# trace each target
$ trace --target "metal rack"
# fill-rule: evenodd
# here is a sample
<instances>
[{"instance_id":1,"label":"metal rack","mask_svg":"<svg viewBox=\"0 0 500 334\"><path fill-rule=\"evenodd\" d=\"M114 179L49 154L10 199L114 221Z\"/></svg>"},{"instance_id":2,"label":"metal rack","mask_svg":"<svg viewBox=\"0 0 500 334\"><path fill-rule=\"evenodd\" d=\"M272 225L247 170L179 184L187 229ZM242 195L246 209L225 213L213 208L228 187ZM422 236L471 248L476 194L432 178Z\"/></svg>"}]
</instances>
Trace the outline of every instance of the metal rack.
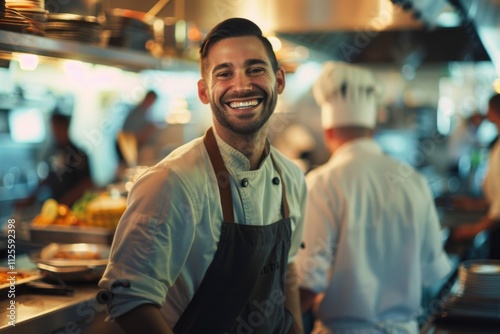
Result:
<instances>
[{"instance_id":1,"label":"metal rack","mask_svg":"<svg viewBox=\"0 0 500 334\"><path fill-rule=\"evenodd\" d=\"M85 44L74 41L61 40L33 35L6 31L0 31L0 54L7 58L13 53L29 53L41 56L78 60L91 63L111 66L138 72L144 70L183 70L192 69L196 66L193 62L186 60L168 57L164 57L158 58L146 52L116 47L103 47L95 45Z\"/></svg>"}]
</instances>

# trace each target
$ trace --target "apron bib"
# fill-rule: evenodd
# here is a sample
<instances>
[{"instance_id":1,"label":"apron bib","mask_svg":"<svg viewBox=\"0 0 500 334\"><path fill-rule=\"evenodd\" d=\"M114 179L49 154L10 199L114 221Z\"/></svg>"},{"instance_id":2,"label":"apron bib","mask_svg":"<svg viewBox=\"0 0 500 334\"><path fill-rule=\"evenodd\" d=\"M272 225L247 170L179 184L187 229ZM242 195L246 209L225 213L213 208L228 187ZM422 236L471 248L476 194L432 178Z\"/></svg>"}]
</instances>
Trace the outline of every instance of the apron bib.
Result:
<instances>
[{"instance_id":1,"label":"apron bib","mask_svg":"<svg viewBox=\"0 0 500 334\"><path fill-rule=\"evenodd\" d=\"M287 332L294 318L284 307L284 285L291 239L291 226L284 182L282 182L282 219L270 225L262 226L241 225L235 223L229 177L229 173L223 162L212 128L205 133L204 142L217 178L221 200L224 220L221 226L221 234L214 257L200 285L186 309L172 330L177 334L223 334L230 333L279 334ZM271 155L274 167L282 180L281 172Z\"/></svg>"}]
</instances>

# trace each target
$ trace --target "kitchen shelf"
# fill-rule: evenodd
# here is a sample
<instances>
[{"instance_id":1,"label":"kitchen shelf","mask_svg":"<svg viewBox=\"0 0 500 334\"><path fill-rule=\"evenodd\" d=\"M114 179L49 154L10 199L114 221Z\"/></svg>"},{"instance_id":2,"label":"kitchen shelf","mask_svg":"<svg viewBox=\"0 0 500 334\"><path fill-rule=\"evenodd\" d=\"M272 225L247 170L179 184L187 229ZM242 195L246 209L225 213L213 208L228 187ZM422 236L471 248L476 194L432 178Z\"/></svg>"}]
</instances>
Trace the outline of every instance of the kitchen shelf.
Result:
<instances>
[{"instance_id":1,"label":"kitchen shelf","mask_svg":"<svg viewBox=\"0 0 500 334\"><path fill-rule=\"evenodd\" d=\"M170 58L165 57L157 58L145 51L141 51L115 47L104 47L81 43L75 41L61 40L33 35L0 30L0 53L10 52L29 53L43 56L68 59L78 60L91 63L111 66L133 71L152 70L179 70L195 68L194 62L187 61L182 59Z\"/></svg>"}]
</instances>

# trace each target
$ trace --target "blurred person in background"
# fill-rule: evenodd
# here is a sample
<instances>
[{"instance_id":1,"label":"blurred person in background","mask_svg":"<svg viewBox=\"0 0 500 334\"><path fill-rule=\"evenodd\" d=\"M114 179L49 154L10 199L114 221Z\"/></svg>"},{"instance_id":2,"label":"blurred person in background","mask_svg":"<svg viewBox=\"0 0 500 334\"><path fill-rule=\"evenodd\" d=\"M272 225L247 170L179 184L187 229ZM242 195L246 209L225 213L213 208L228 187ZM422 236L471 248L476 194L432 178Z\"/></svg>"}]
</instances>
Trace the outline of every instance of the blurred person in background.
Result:
<instances>
[{"instance_id":1,"label":"blurred person in background","mask_svg":"<svg viewBox=\"0 0 500 334\"><path fill-rule=\"evenodd\" d=\"M138 164L148 163L154 161L155 157L152 147L158 135L158 128L155 123L151 120L151 111L158 99L158 94L152 90L148 90L139 103L130 109L124 121L122 128L118 134L117 143L117 148L120 161L121 164L125 163L128 167L134 167Z\"/></svg>"},{"instance_id":2,"label":"blurred person in background","mask_svg":"<svg viewBox=\"0 0 500 334\"><path fill-rule=\"evenodd\" d=\"M465 240L474 238L479 233L488 229L490 240L490 253L489 257L493 259L500 259L500 144L498 139L491 148L486 175L483 184L484 199L461 199L454 204L469 207L474 207L487 206L487 212L479 221L468 224L463 224L452 231L452 238L455 240ZM495 94L489 100L488 104L487 119L496 126L498 132L500 132L500 94Z\"/></svg>"},{"instance_id":3,"label":"blurred person in background","mask_svg":"<svg viewBox=\"0 0 500 334\"><path fill-rule=\"evenodd\" d=\"M28 205L39 204L50 198L55 199L58 203L70 206L77 200L87 191L95 187L92 179L87 155L78 147L72 141L69 134L69 130L71 121L71 117L61 113L57 107L52 113L50 121L54 144L47 160L47 164L49 168L48 176L40 182L34 193L28 198L16 203L16 208L21 208Z\"/></svg>"},{"instance_id":4,"label":"blurred person in background","mask_svg":"<svg viewBox=\"0 0 500 334\"><path fill-rule=\"evenodd\" d=\"M123 124L122 131L132 133L136 136L139 149L149 141L155 133L156 127L154 123L150 119L150 114L151 109L158 100L158 96L156 92L152 90L148 90L141 101L133 108L129 112Z\"/></svg>"},{"instance_id":5,"label":"blurred person in background","mask_svg":"<svg viewBox=\"0 0 500 334\"><path fill-rule=\"evenodd\" d=\"M312 170L306 177L308 192L305 215L304 242L306 248L298 250L296 264L301 292L302 312L312 309L315 320L312 333L358 334L395 333L419 333L417 318L421 307L422 287L444 279L451 270L450 262L442 247L439 221L427 180L410 166L387 156L373 138L377 111L376 81L369 70L339 62L327 62L313 88L314 95L321 108L325 142L332 155L327 163Z\"/></svg>"},{"instance_id":6,"label":"blurred person in background","mask_svg":"<svg viewBox=\"0 0 500 334\"><path fill-rule=\"evenodd\" d=\"M138 178L128 196L128 206L117 227L107 268L99 285L112 295L108 308L109 320L114 320L128 333L256 333L269 334L302 333L298 290L295 284L293 260L302 240L303 219L302 215L306 192L304 175L296 166L268 143L269 119L274 112L278 97L285 88L285 71L279 66L271 45L258 26L245 19L233 18L221 22L208 33L200 47L201 79L197 82L200 101L211 106L213 124L204 135L181 146Z\"/></svg>"},{"instance_id":7,"label":"blurred person in background","mask_svg":"<svg viewBox=\"0 0 500 334\"><path fill-rule=\"evenodd\" d=\"M448 150L450 167L449 168L450 175L464 179L468 176L460 172L461 161L467 163L468 161L469 168L475 150L480 149L483 145L478 136L478 131L485 117L476 111L473 114L465 118L462 118L461 121L450 137L448 144Z\"/></svg>"}]
</instances>

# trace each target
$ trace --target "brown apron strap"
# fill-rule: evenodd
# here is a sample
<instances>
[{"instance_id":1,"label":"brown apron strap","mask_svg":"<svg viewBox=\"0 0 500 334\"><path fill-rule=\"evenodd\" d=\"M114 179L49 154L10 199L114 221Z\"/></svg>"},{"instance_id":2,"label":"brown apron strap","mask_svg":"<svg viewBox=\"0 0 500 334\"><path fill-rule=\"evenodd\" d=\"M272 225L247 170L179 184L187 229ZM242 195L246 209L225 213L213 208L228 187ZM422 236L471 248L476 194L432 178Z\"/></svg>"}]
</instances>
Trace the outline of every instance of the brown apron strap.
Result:
<instances>
[{"instance_id":1,"label":"brown apron strap","mask_svg":"<svg viewBox=\"0 0 500 334\"><path fill-rule=\"evenodd\" d=\"M224 222L235 222L234 215L231 189L230 188L230 175L224 163L213 132L213 128L211 126L205 134L203 140L215 172L220 194ZM282 188L282 204L281 209L282 217L286 219L290 217L290 213L286 195L286 188L283 176L281 170L272 155L270 154L273 165L280 177Z\"/></svg>"},{"instance_id":2,"label":"brown apron strap","mask_svg":"<svg viewBox=\"0 0 500 334\"><path fill-rule=\"evenodd\" d=\"M218 147L212 127L210 127L206 132L204 138L203 138L205 146L207 150L215 173L219 189L224 222L235 222L234 215L232 197L230 186L230 175L224 163Z\"/></svg>"},{"instance_id":3,"label":"brown apron strap","mask_svg":"<svg viewBox=\"0 0 500 334\"><path fill-rule=\"evenodd\" d=\"M270 154L274 167L280 176L282 188L282 206L281 208L282 212L282 216L285 220L286 219L290 218L290 213L289 206L287 201L286 192L286 188L283 176L281 170L275 160L272 154Z\"/></svg>"}]
</instances>

